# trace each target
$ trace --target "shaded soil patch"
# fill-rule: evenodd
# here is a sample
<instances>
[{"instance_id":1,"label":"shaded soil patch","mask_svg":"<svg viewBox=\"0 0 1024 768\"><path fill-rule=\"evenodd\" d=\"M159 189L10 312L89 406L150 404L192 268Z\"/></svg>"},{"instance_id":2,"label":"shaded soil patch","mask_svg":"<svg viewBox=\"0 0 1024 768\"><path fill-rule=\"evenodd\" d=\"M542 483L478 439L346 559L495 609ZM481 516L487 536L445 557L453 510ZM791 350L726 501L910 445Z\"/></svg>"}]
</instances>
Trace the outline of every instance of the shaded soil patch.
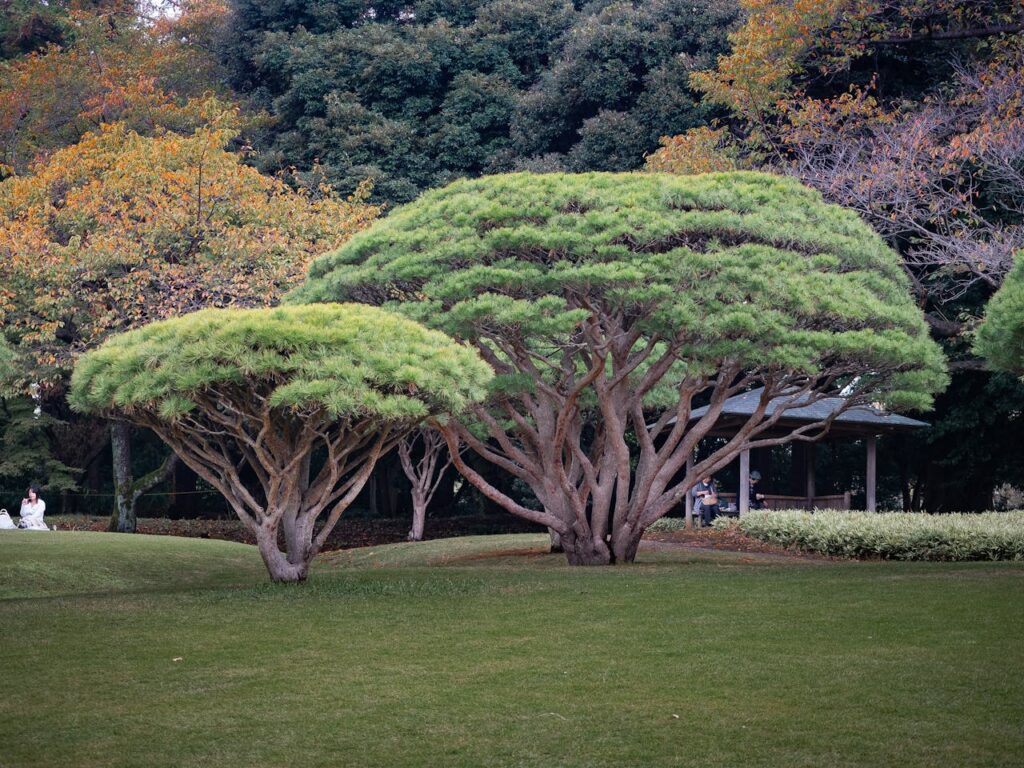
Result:
<instances>
[{"instance_id":1,"label":"shaded soil patch","mask_svg":"<svg viewBox=\"0 0 1024 768\"><path fill-rule=\"evenodd\" d=\"M478 553L454 557L448 560L447 564L470 563L490 560L515 558L520 559L535 559L546 557L551 554L547 547L523 548L519 547Z\"/></svg>"},{"instance_id":2,"label":"shaded soil patch","mask_svg":"<svg viewBox=\"0 0 1024 768\"><path fill-rule=\"evenodd\" d=\"M744 535L736 529L721 530L705 528L691 530L647 532L643 541L657 545L692 549L778 555L802 559L825 560L843 559L770 544ZM405 542L411 521L404 518L388 519L342 518L329 538L324 552ZM428 518L423 540L441 539L464 536L530 533L545 533L546 529L510 515L480 515L472 516ZM138 533L221 540L250 544L255 544L255 540L238 520L173 520L165 518L139 518ZM60 530L106 532L108 517L54 516L46 518ZM481 560L496 557L495 552L478 555ZM502 553L506 556L532 554L526 551Z\"/></svg>"},{"instance_id":3,"label":"shaded soil patch","mask_svg":"<svg viewBox=\"0 0 1024 768\"><path fill-rule=\"evenodd\" d=\"M709 528L687 530L647 532L643 540L699 550L711 550L778 555L811 560L837 560L844 559L771 544L745 535L736 528L722 530Z\"/></svg>"}]
</instances>

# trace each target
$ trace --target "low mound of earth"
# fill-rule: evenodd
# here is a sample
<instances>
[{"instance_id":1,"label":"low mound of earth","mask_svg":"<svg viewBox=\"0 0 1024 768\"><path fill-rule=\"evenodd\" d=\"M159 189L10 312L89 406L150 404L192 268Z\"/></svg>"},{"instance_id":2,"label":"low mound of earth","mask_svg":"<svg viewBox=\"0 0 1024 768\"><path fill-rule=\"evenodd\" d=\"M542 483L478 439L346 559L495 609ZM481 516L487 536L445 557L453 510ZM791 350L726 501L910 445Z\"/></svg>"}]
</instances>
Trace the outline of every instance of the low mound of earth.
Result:
<instances>
[{"instance_id":1,"label":"low mound of earth","mask_svg":"<svg viewBox=\"0 0 1024 768\"><path fill-rule=\"evenodd\" d=\"M705 528L689 530L647 532L644 540L651 548L672 547L765 554L785 555L810 559L831 559L824 556L780 547L744 535L734 528L725 530ZM407 541L409 522L406 518L384 519L342 518L330 536L325 551L371 547ZM508 514L428 518L424 539L433 540L472 536L543 532L542 528ZM255 544L254 539L238 520L174 520L163 518L139 518L138 533L209 539ZM49 519L60 530L107 531L108 517L58 517Z\"/></svg>"},{"instance_id":2,"label":"low mound of earth","mask_svg":"<svg viewBox=\"0 0 1024 768\"><path fill-rule=\"evenodd\" d=\"M406 541L411 522L408 518L385 519L342 518L332 532L325 547L325 551L365 547ZM428 518L424 536L426 540L468 536L544 532L543 528L509 515L467 516ZM238 520L211 520L207 519L175 520L164 518L138 518L138 533L152 535L162 535L230 541L255 545L255 539ZM92 531L103 532L108 530L109 517L55 516L46 519L60 530Z\"/></svg>"}]
</instances>

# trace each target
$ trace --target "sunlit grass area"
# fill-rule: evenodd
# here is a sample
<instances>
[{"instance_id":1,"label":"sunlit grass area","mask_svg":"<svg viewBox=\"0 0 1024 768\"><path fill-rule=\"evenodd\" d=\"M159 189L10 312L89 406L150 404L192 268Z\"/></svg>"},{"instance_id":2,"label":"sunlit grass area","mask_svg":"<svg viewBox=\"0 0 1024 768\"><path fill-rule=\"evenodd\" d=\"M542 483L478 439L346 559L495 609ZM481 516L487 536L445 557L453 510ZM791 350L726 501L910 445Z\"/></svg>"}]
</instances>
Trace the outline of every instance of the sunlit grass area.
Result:
<instances>
[{"instance_id":1,"label":"sunlit grass area","mask_svg":"<svg viewBox=\"0 0 1024 768\"><path fill-rule=\"evenodd\" d=\"M165 537L13 532L0 535L0 674L8 717L0 733L0 766L434 766L706 766L1017 765L1024 746L1024 566L1017 563L844 563L665 548L644 552L633 567L573 569L545 551L543 536L483 537L369 548L324 555L309 584L284 587L269 584L255 550L243 545Z\"/></svg>"}]
</instances>

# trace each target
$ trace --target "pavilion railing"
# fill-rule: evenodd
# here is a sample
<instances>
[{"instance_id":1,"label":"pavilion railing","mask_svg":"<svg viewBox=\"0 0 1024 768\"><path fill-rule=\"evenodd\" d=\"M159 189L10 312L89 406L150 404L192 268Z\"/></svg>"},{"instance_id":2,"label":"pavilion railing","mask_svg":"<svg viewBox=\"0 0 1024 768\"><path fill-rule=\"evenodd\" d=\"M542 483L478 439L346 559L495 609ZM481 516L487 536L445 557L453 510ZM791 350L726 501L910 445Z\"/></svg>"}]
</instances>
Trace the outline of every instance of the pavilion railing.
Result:
<instances>
[{"instance_id":1,"label":"pavilion railing","mask_svg":"<svg viewBox=\"0 0 1024 768\"><path fill-rule=\"evenodd\" d=\"M812 497L775 494L764 494L764 503L766 509L828 509L851 510L851 493L848 491L842 494L824 495L819 495ZM719 498L729 502L732 506L737 506L737 493L720 493Z\"/></svg>"}]
</instances>

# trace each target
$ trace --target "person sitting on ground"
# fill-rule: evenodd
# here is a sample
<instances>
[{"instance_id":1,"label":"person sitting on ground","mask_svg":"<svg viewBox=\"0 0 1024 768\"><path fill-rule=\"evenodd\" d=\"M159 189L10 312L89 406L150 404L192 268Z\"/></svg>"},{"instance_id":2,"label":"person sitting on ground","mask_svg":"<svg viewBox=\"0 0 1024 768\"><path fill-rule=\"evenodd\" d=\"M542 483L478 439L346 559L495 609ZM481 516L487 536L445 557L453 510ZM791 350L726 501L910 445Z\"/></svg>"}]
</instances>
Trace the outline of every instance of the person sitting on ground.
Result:
<instances>
[{"instance_id":1,"label":"person sitting on ground","mask_svg":"<svg viewBox=\"0 0 1024 768\"><path fill-rule=\"evenodd\" d=\"M756 492L756 485L761 481L761 476L760 472L756 470L750 473L749 477L748 500L750 509L757 510L765 509L764 494Z\"/></svg>"},{"instance_id":2,"label":"person sitting on ground","mask_svg":"<svg viewBox=\"0 0 1024 768\"><path fill-rule=\"evenodd\" d=\"M704 525L710 526L719 513L718 494L717 485L709 474L692 488L691 493L695 501L694 510Z\"/></svg>"},{"instance_id":3,"label":"person sitting on ground","mask_svg":"<svg viewBox=\"0 0 1024 768\"><path fill-rule=\"evenodd\" d=\"M33 485L28 488L26 497L22 500L18 527L27 530L48 530L44 521L45 503L39 496L39 486Z\"/></svg>"}]
</instances>

